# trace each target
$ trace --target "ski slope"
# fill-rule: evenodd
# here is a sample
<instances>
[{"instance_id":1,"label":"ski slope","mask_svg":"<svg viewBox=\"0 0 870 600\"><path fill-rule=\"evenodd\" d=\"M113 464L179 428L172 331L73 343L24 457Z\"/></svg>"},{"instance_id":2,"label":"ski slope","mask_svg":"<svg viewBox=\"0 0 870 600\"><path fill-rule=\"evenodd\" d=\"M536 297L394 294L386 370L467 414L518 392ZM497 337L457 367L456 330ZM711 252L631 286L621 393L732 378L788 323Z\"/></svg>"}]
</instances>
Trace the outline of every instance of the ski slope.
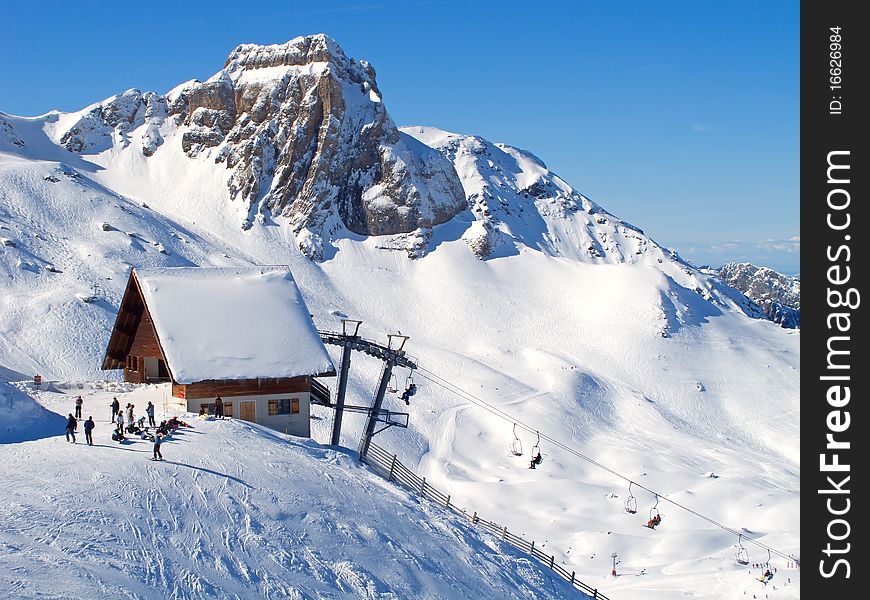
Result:
<instances>
[{"instance_id":1,"label":"ski slope","mask_svg":"<svg viewBox=\"0 0 870 600\"><path fill-rule=\"evenodd\" d=\"M84 412L95 416L94 446L86 446L81 430L74 446L55 434L28 442L3 445L4 500L0 506L0 594L7 598L252 598L576 598L579 594L544 568L428 504L419 501L360 467L354 455L305 440L293 439L238 420L191 420L193 427L180 429L162 444L163 462L150 461L152 443L135 438L120 445L110 440L109 404L113 395L142 409L149 399L156 404L159 422L167 386L113 386L104 390L87 385L53 386L53 392L31 392L39 405L64 415L78 393L84 395ZM19 391L15 407L35 403Z\"/></svg>"}]
</instances>

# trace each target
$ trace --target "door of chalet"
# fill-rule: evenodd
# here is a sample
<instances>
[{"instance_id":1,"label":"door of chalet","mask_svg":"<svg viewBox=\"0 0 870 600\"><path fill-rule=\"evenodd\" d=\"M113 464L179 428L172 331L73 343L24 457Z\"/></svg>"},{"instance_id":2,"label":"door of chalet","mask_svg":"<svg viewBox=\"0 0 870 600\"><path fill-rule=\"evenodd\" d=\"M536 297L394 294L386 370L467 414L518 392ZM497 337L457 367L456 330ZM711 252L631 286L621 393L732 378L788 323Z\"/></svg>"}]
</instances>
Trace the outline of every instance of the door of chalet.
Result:
<instances>
[{"instance_id":1,"label":"door of chalet","mask_svg":"<svg viewBox=\"0 0 870 600\"><path fill-rule=\"evenodd\" d=\"M256 403L253 401L244 401L239 403L239 418L251 422L256 422L255 413L255 409Z\"/></svg>"}]
</instances>

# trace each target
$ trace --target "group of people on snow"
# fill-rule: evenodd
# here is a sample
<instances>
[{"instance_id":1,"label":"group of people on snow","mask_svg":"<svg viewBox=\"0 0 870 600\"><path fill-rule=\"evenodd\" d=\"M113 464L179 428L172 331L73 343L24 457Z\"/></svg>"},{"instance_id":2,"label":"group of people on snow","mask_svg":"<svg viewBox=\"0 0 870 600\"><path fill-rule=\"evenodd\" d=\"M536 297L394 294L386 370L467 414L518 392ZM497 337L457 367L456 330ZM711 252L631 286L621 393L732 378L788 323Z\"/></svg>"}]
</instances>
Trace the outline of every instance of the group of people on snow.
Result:
<instances>
[{"instance_id":1,"label":"group of people on snow","mask_svg":"<svg viewBox=\"0 0 870 600\"><path fill-rule=\"evenodd\" d=\"M164 440L174 429L189 425L175 417L162 421L158 427L155 418L155 406L149 401L145 409L145 416L141 416L136 421L134 412L135 406L131 403L127 403L123 411L116 396L110 404L111 412L110 422L115 426L112 436L112 440L122 442L126 439L125 433L138 435L143 439L153 441L153 460L163 460L161 446ZM75 445L79 422L82 418L82 409L84 402L80 395L75 398L75 414L69 413L66 425L66 440ZM87 445L93 445L92 434L95 427L94 418L90 415L83 425ZM223 403L219 395L215 402L215 415L223 419ZM149 428L154 428L154 433L149 432ZM144 424L147 415L148 425Z\"/></svg>"},{"instance_id":2,"label":"group of people on snow","mask_svg":"<svg viewBox=\"0 0 870 600\"><path fill-rule=\"evenodd\" d=\"M126 438L125 433L140 434L143 439L153 440L154 444L153 452L154 460L163 460L160 449L163 439L170 431L165 420L158 429L154 417L155 409L153 403L149 401L145 411L149 423L148 427L153 427L158 430L152 436L144 425L145 416L141 416L138 421L138 427L134 420L134 406L131 402L125 406L125 411L121 411L119 400L115 396L110 404L112 413L110 422L116 425L111 439L122 443ZM66 425L66 438L68 442L76 444L76 433L78 429L78 422L82 417L83 398L79 394L75 401L75 415L69 413ZM93 445L92 433L95 427L95 423L90 415L83 425L87 445Z\"/></svg>"}]
</instances>

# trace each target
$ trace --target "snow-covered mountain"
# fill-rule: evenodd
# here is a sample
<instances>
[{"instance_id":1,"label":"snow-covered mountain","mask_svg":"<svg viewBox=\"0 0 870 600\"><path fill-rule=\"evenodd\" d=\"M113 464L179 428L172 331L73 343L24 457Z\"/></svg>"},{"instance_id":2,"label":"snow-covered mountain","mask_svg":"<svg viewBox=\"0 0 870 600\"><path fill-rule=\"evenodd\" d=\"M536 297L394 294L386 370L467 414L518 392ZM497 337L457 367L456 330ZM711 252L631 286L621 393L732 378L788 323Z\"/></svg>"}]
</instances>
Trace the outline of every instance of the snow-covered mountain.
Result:
<instances>
[{"instance_id":1,"label":"snow-covered mountain","mask_svg":"<svg viewBox=\"0 0 870 600\"><path fill-rule=\"evenodd\" d=\"M541 160L529 152L503 144L495 144L476 136L458 135L433 127L402 127L403 132L438 150L452 162L461 180L473 221L462 237L477 255L482 258L516 253L519 246L534 248L552 256L563 256L584 262L647 264L674 259L673 253L664 250L637 228L615 217L578 192L547 168Z\"/></svg>"},{"instance_id":2,"label":"snow-covered mountain","mask_svg":"<svg viewBox=\"0 0 870 600\"><path fill-rule=\"evenodd\" d=\"M52 113L34 118L0 114L0 368L8 380L39 373L52 380L102 379L99 366L130 267L289 264L319 327L338 328L341 314L362 319L368 338L401 329L420 365L546 434L671 498L744 532L753 561L768 558L746 538L799 554L799 333L770 323L755 303L575 191L532 154L509 146L427 127L396 128L388 116L370 64L347 58L331 38L313 35L276 46L236 48L224 68L206 82L188 82L165 94L129 91L75 113ZM733 562L737 538L673 507L655 532L637 526L656 498L638 493L641 515L624 513L625 482L556 448L544 446L545 461L535 472L507 450L513 438L512 423L482 410L440 384L419 378L409 428L381 433L377 441L434 485L453 494L456 501L541 543L580 578L616 598L682 597L723 598L758 593L762 584ZM348 403L368 405L380 365L365 357L353 362ZM799 572L787 572L766 592L782 598L799 598ZM356 448L363 417L347 415L341 444ZM327 443L332 414L322 408L312 425L313 439ZM622 576L609 577L612 552L620 554ZM520 432L526 455L535 437ZM393 396L386 406L405 410ZM38 448L48 458L58 448ZM51 437L26 444L53 444Z\"/></svg>"},{"instance_id":3,"label":"snow-covered mountain","mask_svg":"<svg viewBox=\"0 0 870 600\"><path fill-rule=\"evenodd\" d=\"M240 203L241 227L249 229L255 219L264 224L274 215L287 216L301 248L309 257L322 258L322 242L350 232L363 235L383 235L425 230L450 219L466 207L459 180L440 155L398 131L382 101L371 64L347 58L335 41L323 34L297 38L285 44L268 46L240 45L229 55L224 68L204 83L193 79L164 95L132 89L61 119L54 133L61 146L75 153L92 154L111 149L153 157L166 144L180 149L187 158L220 165L214 172L223 171L227 188L222 196Z\"/></svg>"},{"instance_id":4,"label":"snow-covered mountain","mask_svg":"<svg viewBox=\"0 0 870 600\"><path fill-rule=\"evenodd\" d=\"M764 314L771 320L786 328L800 328L800 278L786 275L765 267L761 267L748 263L727 263L718 269L717 276L728 285L742 292L758 304Z\"/></svg>"}]
</instances>

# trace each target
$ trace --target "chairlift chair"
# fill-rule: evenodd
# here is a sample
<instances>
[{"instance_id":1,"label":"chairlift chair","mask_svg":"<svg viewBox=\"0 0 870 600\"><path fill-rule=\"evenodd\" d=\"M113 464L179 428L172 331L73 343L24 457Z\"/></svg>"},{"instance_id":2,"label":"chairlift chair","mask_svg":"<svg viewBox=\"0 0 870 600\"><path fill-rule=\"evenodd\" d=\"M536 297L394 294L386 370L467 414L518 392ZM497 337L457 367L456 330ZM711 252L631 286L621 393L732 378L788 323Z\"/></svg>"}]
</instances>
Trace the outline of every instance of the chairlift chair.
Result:
<instances>
[{"instance_id":1,"label":"chairlift chair","mask_svg":"<svg viewBox=\"0 0 870 600\"><path fill-rule=\"evenodd\" d=\"M766 585L769 582L773 579L773 573L770 569L771 552L768 548L768 559L761 566L762 571L762 575L757 579Z\"/></svg>"},{"instance_id":2,"label":"chairlift chair","mask_svg":"<svg viewBox=\"0 0 870 600\"><path fill-rule=\"evenodd\" d=\"M387 393L398 393L397 384L397 378L395 373L393 373L390 378L387 389Z\"/></svg>"},{"instance_id":3,"label":"chairlift chair","mask_svg":"<svg viewBox=\"0 0 870 600\"><path fill-rule=\"evenodd\" d=\"M628 497L625 502L625 511L630 514L637 514L637 498L632 495L631 488L634 482L630 482L628 493Z\"/></svg>"},{"instance_id":4,"label":"chairlift chair","mask_svg":"<svg viewBox=\"0 0 870 600\"><path fill-rule=\"evenodd\" d=\"M410 404L409 400L411 396L415 394L417 390L417 386L413 379L413 377L410 372L406 379L405 384L405 389L399 397L408 405Z\"/></svg>"},{"instance_id":5,"label":"chairlift chair","mask_svg":"<svg viewBox=\"0 0 870 600\"><path fill-rule=\"evenodd\" d=\"M656 500L654 506L650 508L648 523L643 525L650 529L654 530L657 525L661 522L662 518L658 510L659 497L657 494L655 497Z\"/></svg>"},{"instance_id":6,"label":"chairlift chair","mask_svg":"<svg viewBox=\"0 0 870 600\"><path fill-rule=\"evenodd\" d=\"M535 444L532 448L531 453L532 458L530 464L530 469L535 469L537 465L541 464L543 460L543 456L540 450L540 434L536 430L537 439Z\"/></svg>"},{"instance_id":7,"label":"chairlift chair","mask_svg":"<svg viewBox=\"0 0 870 600\"><path fill-rule=\"evenodd\" d=\"M742 546L741 537L742 539L742 534L738 534L738 548L736 556L736 562L741 565L749 565L749 559L748 550Z\"/></svg>"},{"instance_id":8,"label":"chairlift chair","mask_svg":"<svg viewBox=\"0 0 870 600\"><path fill-rule=\"evenodd\" d=\"M510 448L512 455L517 456L523 456L522 442L516 433L516 423L513 426L513 431L514 439L511 444Z\"/></svg>"}]
</instances>

